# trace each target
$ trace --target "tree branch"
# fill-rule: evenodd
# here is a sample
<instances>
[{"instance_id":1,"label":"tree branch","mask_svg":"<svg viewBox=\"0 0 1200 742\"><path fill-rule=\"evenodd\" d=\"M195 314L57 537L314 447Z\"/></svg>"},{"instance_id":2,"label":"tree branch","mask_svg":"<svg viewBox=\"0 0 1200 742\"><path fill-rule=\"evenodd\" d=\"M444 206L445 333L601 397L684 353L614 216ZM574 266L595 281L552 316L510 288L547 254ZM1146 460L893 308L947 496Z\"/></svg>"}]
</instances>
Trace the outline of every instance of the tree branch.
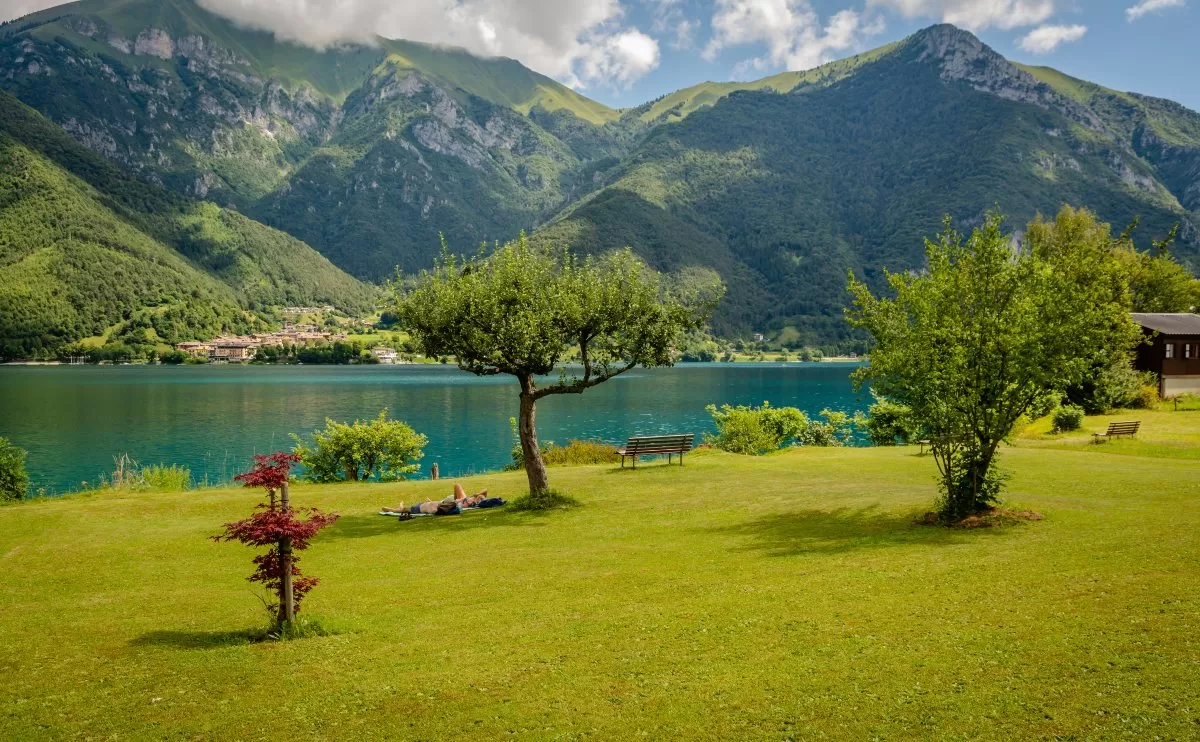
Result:
<instances>
[{"instance_id":1,"label":"tree branch","mask_svg":"<svg viewBox=\"0 0 1200 742\"><path fill-rule=\"evenodd\" d=\"M535 391L533 396L535 400L554 394L579 394L590 388L629 371L637 365L636 360L614 371L605 373L591 379L584 379L568 384L561 383L541 388Z\"/></svg>"}]
</instances>

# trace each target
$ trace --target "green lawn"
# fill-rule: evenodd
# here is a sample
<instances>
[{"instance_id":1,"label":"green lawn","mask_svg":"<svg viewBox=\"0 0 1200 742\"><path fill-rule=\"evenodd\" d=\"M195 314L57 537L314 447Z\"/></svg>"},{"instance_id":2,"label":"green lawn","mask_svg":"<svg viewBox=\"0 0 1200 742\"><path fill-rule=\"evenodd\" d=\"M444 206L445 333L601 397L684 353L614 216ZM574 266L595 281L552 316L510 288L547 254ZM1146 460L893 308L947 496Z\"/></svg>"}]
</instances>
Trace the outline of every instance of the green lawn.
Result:
<instances>
[{"instance_id":1,"label":"green lawn","mask_svg":"<svg viewBox=\"0 0 1200 742\"><path fill-rule=\"evenodd\" d=\"M1012 475L1009 504L1043 512L1044 521L973 532L912 525L933 501L933 461L911 449L796 449L758 460L704 451L682 466L552 468L552 485L579 498L582 507L538 516L499 511L401 522L372 514L380 505L448 493L450 482L294 488L294 499L344 514L304 557L304 568L324 579L304 607L342 630L335 636L284 643L247 643L242 634L262 623L262 609L247 583L250 549L207 541L222 522L247 514L252 497L241 489L184 494L97 495L0 508L0 738L98 738L701 739L894 739L898 738L1183 739L1200 735L1200 479L1194 459L1157 457L1107 447L1023 441L1002 456ZM464 482L510 498L521 490L522 474L493 474ZM1177 413L1174 425L1200 431L1200 413Z\"/></svg>"}]
</instances>

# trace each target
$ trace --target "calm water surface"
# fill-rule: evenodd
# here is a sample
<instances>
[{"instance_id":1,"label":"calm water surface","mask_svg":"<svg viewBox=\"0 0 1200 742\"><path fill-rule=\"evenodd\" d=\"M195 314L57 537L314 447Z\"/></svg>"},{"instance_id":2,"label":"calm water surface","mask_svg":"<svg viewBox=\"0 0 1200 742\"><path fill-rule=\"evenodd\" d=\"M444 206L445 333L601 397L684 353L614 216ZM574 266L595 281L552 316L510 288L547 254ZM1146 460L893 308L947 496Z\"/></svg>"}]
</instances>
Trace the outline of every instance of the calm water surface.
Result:
<instances>
[{"instance_id":1,"label":"calm water surface","mask_svg":"<svg viewBox=\"0 0 1200 742\"><path fill-rule=\"evenodd\" d=\"M220 482L247 468L252 454L291 448L290 433L310 433L329 417L342 422L373 417L384 407L430 438L421 472L437 461L443 476L493 470L507 464L512 441L508 420L518 412L518 388L510 377L479 378L445 366L371 366L357 367L236 366L0 367L0 434L27 450L32 485L54 492L69 491L111 469L115 454L126 453L143 464L172 463L188 466L198 481ZM710 431L714 428L704 408L709 403L793 405L814 416L824 407L849 411L866 408L848 380L853 367L842 364L688 364L669 369L637 370L581 394L546 398L538 404L539 439L563 443L572 438L620 441L631 435Z\"/></svg>"}]
</instances>

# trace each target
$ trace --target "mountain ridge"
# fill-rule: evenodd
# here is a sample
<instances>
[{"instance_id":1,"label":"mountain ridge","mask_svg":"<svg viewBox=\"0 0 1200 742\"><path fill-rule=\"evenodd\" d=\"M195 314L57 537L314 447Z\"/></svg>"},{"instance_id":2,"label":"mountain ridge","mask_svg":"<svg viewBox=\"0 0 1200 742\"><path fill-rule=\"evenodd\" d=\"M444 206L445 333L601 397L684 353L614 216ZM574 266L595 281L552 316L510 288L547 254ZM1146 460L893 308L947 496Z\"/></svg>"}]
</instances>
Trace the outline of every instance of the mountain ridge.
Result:
<instances>
[{"instance_id":1,"label":"mountain ridge","mask_svg":"<svg viewBox=\"0 0 1200 742\"><path fill-rule=\"evenodd\" d=\"M701 83L631 109L611 110L509 59L478 58L462 50L402 41L314 50L236 26L187 0L84 0L0 29L0 85L39 110L78 140L139 177L194 199L208 200L293 235L359 278L376 279L429 265L443 233L456 250L513 237L520 229L588 251L631 245L659 268L715 267L726 277L731 290L714 323L725 334L795 324L812 344L846 338L840 312L847 269L878 283L882 269L920 268L922 238L935 232L947 211L966 227L998 204L1018 223L1066 204L1091 207L1119 226L1142 216L1141 246L1181 223L1177 254L1194 269L1200 262L1200 115L1170 101L1108 90L1049 69L1015 65L969 33L942 23L896 42L804 72L789 72L746 83Z\"/></svg>"}]
</instances>

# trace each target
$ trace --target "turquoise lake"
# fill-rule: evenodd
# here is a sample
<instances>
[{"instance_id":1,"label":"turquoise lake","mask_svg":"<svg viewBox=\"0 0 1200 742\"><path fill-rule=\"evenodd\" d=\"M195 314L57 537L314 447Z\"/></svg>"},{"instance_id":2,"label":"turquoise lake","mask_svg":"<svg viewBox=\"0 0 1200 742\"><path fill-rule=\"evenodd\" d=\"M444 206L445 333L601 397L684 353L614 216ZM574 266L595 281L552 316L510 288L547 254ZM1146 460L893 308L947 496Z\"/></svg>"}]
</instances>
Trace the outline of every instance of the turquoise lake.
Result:
<instances>
[{"instance_id":1,"label":"turquoise lake","mask_svg":"<svg viewBox=\"0 0 1200 742\"><path fill-rule=\"evenodd\" d=\"M197 482L221 483L247 468L253 454L291 448L290 433L308 434L328 417L342 422L373 417L383 408L430 438L420 476L436 461L443 477L495 470L508 463L513 440L508 421L518 410L518 388L511 377L479 378L447 366L202 366L81 366L36 367L0 366L0 434L27 450L32 486L52 493L70 491L112 470L114 456L124 453L142 464L168 463L188 466ZM824 408L851 411L865 409L867 402L852 389L849 364L684 364L673 368L632 371L582 394L550 397L538 402L539 439L563 443L573 438L618 442L632 435L713 431L713 425L704 408L710 403L791 405L815 416Z\"/></svg>"}]
</instances>

